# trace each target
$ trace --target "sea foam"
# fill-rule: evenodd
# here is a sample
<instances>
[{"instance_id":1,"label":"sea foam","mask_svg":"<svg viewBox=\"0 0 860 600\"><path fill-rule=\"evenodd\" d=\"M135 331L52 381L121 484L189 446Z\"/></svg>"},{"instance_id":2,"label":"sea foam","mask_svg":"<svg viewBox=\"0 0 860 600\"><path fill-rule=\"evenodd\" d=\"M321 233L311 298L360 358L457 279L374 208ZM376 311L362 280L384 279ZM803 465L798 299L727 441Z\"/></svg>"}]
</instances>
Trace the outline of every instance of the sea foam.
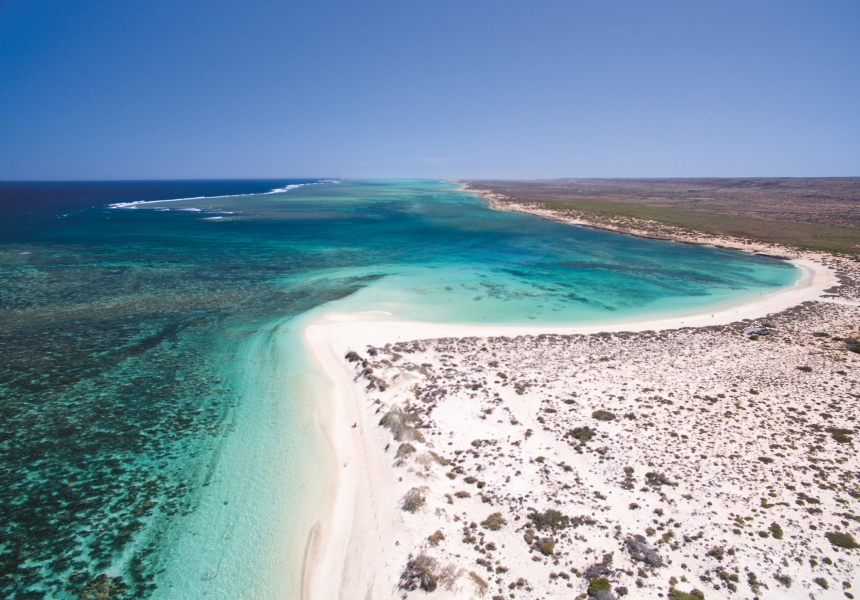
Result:
<instances>
[{"instance_id":1,"label":"sea foam","mask_svg":"<svg viewBox=\"0 0 860 600\"><path fill-rule=\"evenodd\" d=\"M224 195L204 196L189 197L158 200L142 200L127 202L120 202L109 204L107 208L116 209L135 209L140 206L151 204L158 204L168 202L178 202L194 200L232 198L283 193L306 186L324 184L339 183L339 181L333 180L324 180L316 182L297 184L292 184L279 188L274 188L266 192Z\"/></svg>"}]
</instances>

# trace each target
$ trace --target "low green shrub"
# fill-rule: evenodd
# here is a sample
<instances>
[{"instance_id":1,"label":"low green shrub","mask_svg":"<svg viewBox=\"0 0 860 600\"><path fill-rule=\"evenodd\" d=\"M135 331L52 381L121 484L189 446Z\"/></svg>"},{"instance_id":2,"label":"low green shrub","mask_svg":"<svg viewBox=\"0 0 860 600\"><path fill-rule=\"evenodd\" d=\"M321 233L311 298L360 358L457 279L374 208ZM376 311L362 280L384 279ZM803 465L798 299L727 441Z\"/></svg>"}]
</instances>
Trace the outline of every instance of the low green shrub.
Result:
<instances>
[{"instance_id":1,"label":"low green shrub","mask_svg":"<svg viewBox=\"0 0 860 600\"><path fill-rule=\"evenodd\" d=\"M481 526L486 529L494 531L500 530L507 522L499 512L497 512L489 515L485 520L481 522Z\"/></svg>"},{"instance_id":2,"label":"low green shrub","mask_svg":"<svg viewBox=\"0 0 860 600\"><path fill-rule=\"evenodd\" d=\"M683 592L679 590L675 589L671 589L668 596L670 600L703 600L705 597L703 592L697 589L694 589L689 592Z\"/></svg>"},{"instance_id":3,"label":"low green shrub","mask_svg":"<svg viewBox=\"0 0 860 600\"><path fill-rule=\"evenodd\" d=\"M774 538L778 540L782 540L784 536L784 533L781 527L778 523L775 522L770 525L769 530L771 534Z\"/></svg>"},{"instance_id":4,"label":"low green shrub","mask_svg":"<svg viewBox=\"0 0 860 600\"><path fill-rule=\"evenodd\" d=\"M526 529L524 533L523 539L528 545L532 544L534 540L535 534L534 530L530 529Z\"/></svg>"},{"instance_id":5,"label":"low green shrub","mask_svg":"<svg viewBox=\"0 0 860 600\"><path fill-rule=\"evenodd\" d=\"M600 409L592 412L592 418L601 421L611 421L616 418L615 414L606 410Z\"/></svg>"},{"instance_id":6,"label":"low green shrub","mask_svg":"<svg viewBox=\"0 0 860 600\"><path fill-rule=\"evenodd\" d=\"M528 515L538 530L545 530L547 529L555 531L569 527L570 519L559 511L554 509L547 509L544 513L534 512Z\"/></svg>"},{"instance_id":7,"label":"low green shrub","mask_svg":"<svg viewBox=\"0 0 860 600\"><path fill-rule=\"evenodd\" d=\"M565 435L565 437L572 437L577 440L581 443L585 443L592 439L596 433L596 430L592 429L587 426L583 427L577 427L569 431Z\"/></svg>"},{"instance_id":8,"label":"low green shrub","mask_svg":"<svg viewBox=\"0 0 860 600\"><path fill-rule=\"evenodd\" d=\"M856 542L851 534L839 532L830 532L825 534L825 536L833 546L845 549L855 549L860 548L860 544Z\"/></svg>"},{"instance_id":9,"label":"low green shrub","mask_svg":"<svg viewBox=\"0 0 860 600\"><path fill-rule=\"evenodd\" d=\"M588 586L587 590L587 594L590 596L596 595L599 591L611 591L611 584L606 577L598 577L590 580Z\"/></svg>"},{"instance_id":10,"label":"low green shrub","mask_svg":"<svg viewBox=\"0 0 860 600\"><path fill-rule=\"evenodd\" d=\"M841 443L851 443L851 436L854 432L854 430L848 429L843 429L832 427L828 427L826 430L836 442Z\"/></svg>"}]
</instances>

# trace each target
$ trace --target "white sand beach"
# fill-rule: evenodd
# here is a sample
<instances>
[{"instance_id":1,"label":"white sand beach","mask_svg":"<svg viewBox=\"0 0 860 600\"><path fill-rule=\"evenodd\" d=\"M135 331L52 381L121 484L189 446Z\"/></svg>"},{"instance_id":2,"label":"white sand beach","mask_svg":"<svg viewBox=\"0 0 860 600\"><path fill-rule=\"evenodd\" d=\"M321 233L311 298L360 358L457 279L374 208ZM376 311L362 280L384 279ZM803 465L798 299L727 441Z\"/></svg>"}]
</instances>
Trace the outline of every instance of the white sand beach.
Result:
<instances>
[{"instance_id":1,"label":"white sand beach","mask_svg":"<svg viewBox=\"0 0 860 600\"><path fill-rule=\"evenodd\" d=\"M310 599L422 597L457 598L584 597L589 580L605 576L613 588L595 597L655 598L696 588L709 597L841 597L857 571L858 551L834 548L823 535L856 530L857 483L849 477L858 467L851 443L858 394L856 354L816 332L847 337L860 321L856 297L826 293L839 283L832 269L811 258L794 261L806 273L793 288L712 313L572 327L472 326L398 321L387 314L325 314L305 331L306 342L333 387L327 430L338 471L325 512L306 559L305 595ZM772 334L753 341L739 330L752 321L768 320ZM834 469L838 465L840 482L834 487L812 479L807 469ZM592 417L600 409L612 415L610 421ZM540 515L556 515L560 521L547 525ZM807 436L816 448L805 455Z\"/></svg>"}]
</instances>

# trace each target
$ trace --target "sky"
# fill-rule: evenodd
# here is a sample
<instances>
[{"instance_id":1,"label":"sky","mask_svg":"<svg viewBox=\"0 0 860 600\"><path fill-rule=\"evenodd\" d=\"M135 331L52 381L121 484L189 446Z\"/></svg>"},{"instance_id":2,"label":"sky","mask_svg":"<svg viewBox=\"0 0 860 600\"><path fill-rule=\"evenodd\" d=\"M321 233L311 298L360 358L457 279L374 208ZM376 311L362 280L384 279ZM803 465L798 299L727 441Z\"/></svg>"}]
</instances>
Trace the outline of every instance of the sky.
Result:
<instances>
[{"instance_id":1,"label":"sky","mask_svg":"<svg viewBox=\"0 0 860 600\"><path fill-rule=\"evenodd\" d=\"M0 180L313 177L496 178L749 176L860 176L860 1L745 1L377 0L148 0L144 1L0 0Z\"/></svg>"}]
</instances>

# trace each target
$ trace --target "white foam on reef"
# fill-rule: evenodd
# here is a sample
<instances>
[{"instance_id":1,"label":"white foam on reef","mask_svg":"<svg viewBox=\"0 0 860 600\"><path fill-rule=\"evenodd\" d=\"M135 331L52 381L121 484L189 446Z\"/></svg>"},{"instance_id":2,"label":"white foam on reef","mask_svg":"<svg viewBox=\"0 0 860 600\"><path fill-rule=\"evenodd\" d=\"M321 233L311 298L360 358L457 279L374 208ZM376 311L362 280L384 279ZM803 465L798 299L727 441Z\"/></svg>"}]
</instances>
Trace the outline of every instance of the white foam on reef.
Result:
<instances>
[{"instance_id":1,"label":"white foam on reef","mask_svg":"<svg viewBox=\"0 0 860 600\"><path fill-rule=\"evenodd\" d=\"M287 192L294 189L302 187L314 185L329 184L337 184L341 182L337 180L322 180L317 182L298 184L294 184L288 185L282 188L277 188L273 189L268 192L265 192L265 194L273 194Z\"/></svg>"},{"instance_id":2,"label":"white foam on reef","mask_svg":"<svg viewBox=\"0 0 860 600\"><path fill-rule=\"evenodd\" d=\"M307 185L311 184L291 184L293 185L288 185L282 188L277 188L273 189L265 193L268 194L282 193Z\"/></svg>"},{"instance_id":3,"label":"white foam on reef","mask_svg":"<svg viewBox=\"0 0 860 600\"><path fill-rule=\"evenodd\" d=\"M275 188L266 192L227 195L205 196L157 200L141 200L129 202L119 202L108 205L108 208L115 209L135 209L139 206L150 204L157 204L167 202L176 202L205 199L215 199L235 197L241 197L272 194L283 193L302 187L312 185L339 183L339 181L333 180L324 180L316 182L299 184L291 184L281 188Z\"/></svg>"},{"instance_id":4,"label":"white foam on reef","mask_svg":"<svg viewBox=\"0 0 860 600\"><path fill-rule=\"evenodd\" d=\"M130 202L121 202L108 205L108 208L116 209L119 208L131 208L133 209L140 205L168 202L175 202L204 199L208 197L202 196L196 197L159 200L149 200L151 201L142 200ZM222 196L209 197L212 198L217 198Z\"/></svg>"}]
</instances>

